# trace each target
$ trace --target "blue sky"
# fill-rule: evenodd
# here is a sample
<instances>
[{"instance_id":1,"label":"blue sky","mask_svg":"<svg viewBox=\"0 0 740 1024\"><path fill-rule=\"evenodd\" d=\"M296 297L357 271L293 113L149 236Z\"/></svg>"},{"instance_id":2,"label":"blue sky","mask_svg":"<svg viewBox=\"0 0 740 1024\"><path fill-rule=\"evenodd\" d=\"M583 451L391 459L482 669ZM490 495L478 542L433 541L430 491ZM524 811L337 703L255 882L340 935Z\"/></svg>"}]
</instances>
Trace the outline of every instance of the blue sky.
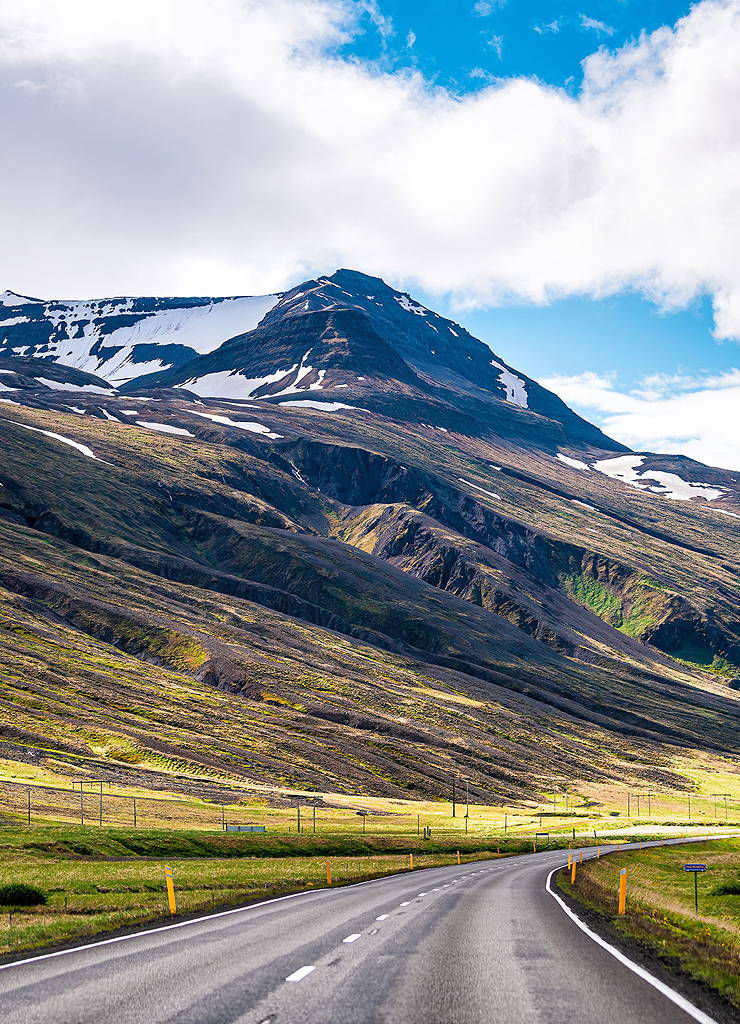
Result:
<instances>
[{"instance_id":1,"label":"blue sky","mask_svg":"<svg viewBox=\"0 0 740 1024\"><path fill-rule=\"evenodd\" d=\"M422 0L378 0L368 6L364 19L366 31L346 46L343 52L401 67L411 66L442 86L465 92L480 87L485 77L535 76L543 81L575 91L582 80L580 62L601 45L620 47L627 41L665 25L673 25L691 6L683 0L587 0L583 3L560 0Z\"/></svg>"},{"instance_id":2,"label":"blue sky","mask_svg":"<svg viewBox=\"0 0 740 1024\"><path fill-rule=\"evenodd\" d=\"M600 47L615 49L663 26L670 26L689 11L690 4L681 0L586 0L574 3L561 0L397 0L379 0L364 14L363 31L341 51L363 60L377 61L381 67L413 68L440 85L465 94L482 89L495 77L529 76L576 94L582 83L582 61ZM570 297L539 305L511 302L493 309L461 310L441 296L417 290L422 301L459 320L509 362L535 377L580 373L585 367L600 374L614 374L625 387L656 373L696 374L721 373L739 365L737 344L715 341L710 298L697 299L679 312L667 313L639 294L623 294L600 300Z\"/></svg>"}]
</instances>

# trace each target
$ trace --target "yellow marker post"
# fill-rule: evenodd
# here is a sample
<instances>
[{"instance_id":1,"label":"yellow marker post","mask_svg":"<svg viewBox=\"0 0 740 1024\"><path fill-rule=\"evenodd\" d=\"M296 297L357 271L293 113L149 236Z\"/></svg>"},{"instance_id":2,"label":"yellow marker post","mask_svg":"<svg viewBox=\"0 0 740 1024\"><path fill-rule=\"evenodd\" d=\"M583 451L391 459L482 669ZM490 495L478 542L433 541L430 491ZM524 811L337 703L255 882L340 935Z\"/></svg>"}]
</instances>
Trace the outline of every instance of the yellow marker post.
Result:
<instances>
[{"instance_id":1,"label":"yellow marker post","mask_svg":"<svg viewBox=\"0 0 740 1024\"><path fill-rule=\"evenodd\" d=\"M533 852L537 852L537 850L536 837L533 841Z\"/></svg>"},{"instance_id":2,"label":"yellow marker post","mask_svg":"<svg viewBox=\"0 0 740 1024\"><path fill-rule=\"evenodd\" d=\"M597 846L597 859L600 858L600 848L601 847Z\"/></svg>"},{"instance_id":3,"label":"yellow marker post","mask_svg":"<svg viewBox=\"0 0 740 1024\"><path fill-rule=\"evenodd\" d=\"M571 868L572 858L571 854L569 852L568 857L568 869L570 869Z\"/></svg>"},{"instance_id":4,"label":"yellow marker post","mask_svg":"<svg viewBox=\"0 0 740 1024\"><path fill-rule=\"evenodd\" d=\"M457 862L459 866L461 863L460 851L458 849L457 854Z\"/></svg>"},{"instance_id":5,"label":"yellow marker post","mask_svg":"<svg viewBox=\"0 0 740 1024\"><path fill-rule=\"evenodd\" d=\"M409 867L412 871L413 869L413 853L409 853Z\"/></svg>"},{"instance_id":6,"label":"yellow marker post","mask_svg":"<svg viewBox=\"0 0 740 1024\"><path fill-rule=\"evenodd\" d=\"M571 885L575 884L576 876L577 864L574 859L571 868Z\"/></svg>"},{"instance_id":7,"label":"yellow marker post","mask_svg":"<svg viewBox=\"0 0 740 1024\"><path fill-rule=\"evenodd\" d=\"M176 914L177 908L173 876L173 868L169 865L165 865L164 869L169 909L171 914Z\"/></svg>"},{"instance_id":8,"label":"yellow marker post","mask_svg":"<svg viewBox=\"0 0 740 1024\"><path fill-rule=\"evenodd\" d=\"M579 861L582 866L583 858L582 851L580 851Z\"/></svg>"},{"instance_id":9,"label":"yellow marker post","mask_svg":"<svg viewBox=\"0 0 740 1024\"><path fill-rule=\"evenodd\" d=\"M619 891L618 914L623 915L625 914L627 893L627 868L622 868L619 877Z\"/></svg>"},{"instance_id":10,"label":"yellow marker post","mask_svg":"<svg viewBox=\"0 0 740 1024\"><path fill-rule=\"evenodd\" d=\"M327 885L331 886L332 884L331 866L330 861L326 860L326 869Z\"/></svg>"}]
</instances>

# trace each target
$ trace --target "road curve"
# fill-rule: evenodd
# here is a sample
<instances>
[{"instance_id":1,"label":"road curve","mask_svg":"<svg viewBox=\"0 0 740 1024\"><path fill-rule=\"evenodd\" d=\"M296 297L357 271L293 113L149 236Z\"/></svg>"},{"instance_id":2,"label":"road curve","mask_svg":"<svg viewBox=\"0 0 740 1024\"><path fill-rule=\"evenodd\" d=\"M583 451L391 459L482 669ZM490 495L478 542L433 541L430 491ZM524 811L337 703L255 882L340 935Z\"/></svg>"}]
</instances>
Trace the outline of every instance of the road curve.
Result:
<instances>
[{"instance_id":1,"label":"road curve","mask_svg":"<svg viewBox=\"0 0 740 1024\"><path fill-rule=\"evenodd\" d=\"M676 1004L614 957L579 928L546 889L547 875L564 861L563 850L448 867L417 870L349 887L317 890L190 922L0 967L0 1020L7 1024L233 1024L522 1024L591 1024L602 1019L614 1024L677 1024L711 1019Z\"/></svg>"}]
</instances>

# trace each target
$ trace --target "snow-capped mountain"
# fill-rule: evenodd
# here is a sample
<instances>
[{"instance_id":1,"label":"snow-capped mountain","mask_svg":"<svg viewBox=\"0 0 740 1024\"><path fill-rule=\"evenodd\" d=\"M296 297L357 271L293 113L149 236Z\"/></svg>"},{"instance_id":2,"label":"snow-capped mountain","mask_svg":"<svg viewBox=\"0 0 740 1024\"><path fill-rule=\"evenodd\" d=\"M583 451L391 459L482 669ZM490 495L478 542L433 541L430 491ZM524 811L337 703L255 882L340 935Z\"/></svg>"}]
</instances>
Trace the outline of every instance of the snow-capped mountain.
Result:
<instances>
[{"instance_id":1,"label":"snow-capped mountain","mask_svg":"<svg viewBox=\"0 0 740 1024\"><path fill-rule=\"evenodd\" d=\"M7 291L0 295L0 355L37 357L60 362L97 375L116 385L145 374L176 367L200 354L208 353L236 334L251 330L278 301L278 295L250 297L136 298L131 297L75 301L38 299Z\"/></svg>"},{"instance_id":2,"label":"snow-capped mountain","mask_svg":"<svg viewBox=\"0 0 740 1024\"><path fill-rule=\"evenodd\" d=\"M0 306L0 603L12 626L3 649L6 671L80 707L79 692L106 695L78 742L111 728L111 710L131 707L130 681L144 680L144 704L111 749L129 751L130 736L149 743L139 711L154 693L183 693L183 672L195 685L227 691L218 713L187 724L187 735L200 737L217 720L228 724L208 746L208 763L230 773L242 755L251 778L291 780L298 769L321 792L328 771L347 784L405 792L410 770L421 792L447 792L451 749L481 786L497 794L540 792L543 771L554 779L580 765L592 778L595 748L605 777L621 778L634 757L648 760L635 785L678 748L736 752L740 646L737 601L740 476L680 457L629 452L458 325L373 277L343 270L266 298L136 299L59 304L6 293ZM58 706L25 719L22 747L49 748L58 739ZM42 664L49 650L71 650L61 673ZM204 744L188 742L172 755L199 764ZM161 755L164 712L156 712L151 742ZM249 713L237 730L231 723L232 695ZM258 736L260 746L234 747L235 730ZM439 715L445 687L455 695L448 719ZM275 707L291 709L288 728L273 719ZM213 762L211 751L225 736L229 754Z\"/></svg>"}]
</instances>

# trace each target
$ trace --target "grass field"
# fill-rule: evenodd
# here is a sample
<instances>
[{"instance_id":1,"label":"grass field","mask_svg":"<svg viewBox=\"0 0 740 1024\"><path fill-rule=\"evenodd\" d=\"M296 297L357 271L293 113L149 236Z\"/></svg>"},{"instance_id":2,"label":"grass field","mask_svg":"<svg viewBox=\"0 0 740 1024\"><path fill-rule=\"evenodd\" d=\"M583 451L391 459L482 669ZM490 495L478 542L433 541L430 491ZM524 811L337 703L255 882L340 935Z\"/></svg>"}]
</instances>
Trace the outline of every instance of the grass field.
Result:
<instances>
[{"instance_id":1,"label":"grass field","mask_svg":"<svg viewBox=\"0 0 740 1024\"><path fill-rule=\"evenodd\" d=\"M28 822L43 825L53 822L99 824L111 826L169 827L213 831L225 823L263 825L271 832L289 834L297 831L299 803L302 830L313 832L315 818L317 834L369 833L407 835L427 826L452 837L466 835L531 835L540 829L555 834L595 832L612 834L665 831L678 827L689 832L740 825L740 775L735 767L722 759L696 756L691 763L691 792L575 780L540 798L517 805L465 804L465 782L458 781L456 816L452 817L451 801L407 799L334 792L309 792L286 788L219 782L205 778L152 774L151 787L98 782L89 772L75 777L47 768L0 759L0 818L12 823Z\"/></svg>"},{"instance_id":2,"label":"grass field","mask_svg":"<svg viewBox=\"0 0 740 1024\"><path fill-rule=\"evenodd\" d=\"M711 987L740 1009L740 837L682 846L652 848L633 852L617 852L601 859L586 862L578 871L575 885L571 886L567 872L561 872L557 880L560 889L599 914L624 941L637 944L666 962ZM625 866L628 872L628 898L626 915L620 917L616 914L618 873ZM699 914L695 915L693 875L683 870L683 865L690 862L707 864L707 871L699 878Z\"/></svg>"},{"instance_id":3,"label":"grass field","mask_svg":"<svg viewBox=\"0 0 740 1024\"><path fill-rule=\"evenodd\" d=\"M7 829L0 832L0 860L3 884L22 883L39 888L46 896L47 904L24 909L0 908L0 955L69 941L162 918L168 914L163 875L164 861L174 866L179 914L186 914L326 885L326 860L331 860L332 884L343 884L409 869L409 852L414 852L414 868L456 863L458 846L462 860L496 856L496 847L474 839L426 841L416 838L292 835L235 835L221 833L55 826L47 828ZM532 844L521 840L505 843L501 853L530 849Z\"/></svg>"},{"instance_id":4,"label":"grass field","mask_svg":"<svg viewBox=\"0 0 740 1024\"><path fill-rule=\"evenodd\" d=\"M308 833L235 834L197 830L134 829L53 825L28 828L12 827L0 830L1 884L22 883L39 888L47 898L46 904L26 909L0 908L0 956L81 939L100 933L154 921L168 915L163 872L165 862L174 866L179 914L200 912L294 891L326 885L326 861L330 859L333 885L409 870L409 852L414 854L414 869L456 863L459 849L462 861L530 852L533 840L521 837L434 834L430 842L414 834ZM552 836L549 844L563 848L573 845L571 835ZM586 845L592 840L585 835L579 844Z\"/></svg>"}]
</instances>

